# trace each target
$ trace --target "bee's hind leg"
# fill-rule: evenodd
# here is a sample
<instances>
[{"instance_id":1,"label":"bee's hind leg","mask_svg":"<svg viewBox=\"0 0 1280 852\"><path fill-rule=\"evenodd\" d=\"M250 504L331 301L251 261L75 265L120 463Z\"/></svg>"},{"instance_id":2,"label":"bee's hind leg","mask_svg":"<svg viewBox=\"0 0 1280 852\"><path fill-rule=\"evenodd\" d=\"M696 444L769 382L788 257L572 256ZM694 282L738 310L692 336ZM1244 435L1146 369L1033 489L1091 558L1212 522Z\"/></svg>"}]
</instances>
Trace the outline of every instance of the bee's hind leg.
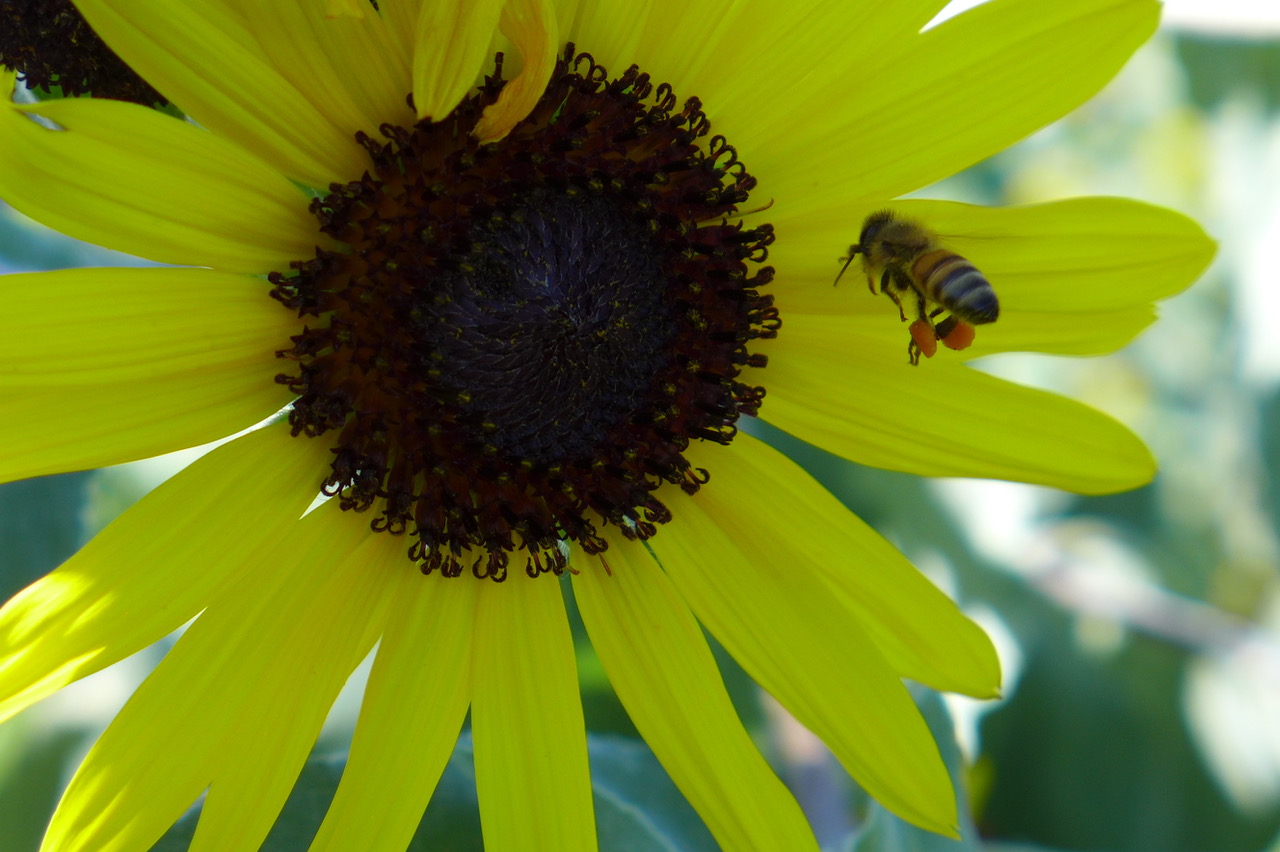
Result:
<instances>
[{"instance_id":1,"label":"bee's hind leg","mask_svg":"<svg viewBox=\"0 0 1280 852\"><path fill-rule=\"evenodd\" d=\"M923 295L917 293L915 304L916 319L911 322L909 330L912 339L908 347L909 362L914 366L918 366L920 357L932 358L937 350L938 332L932 321L932 317L937 316L939 312L928 313L928 304Z\"/></svg>"}]
</instances>

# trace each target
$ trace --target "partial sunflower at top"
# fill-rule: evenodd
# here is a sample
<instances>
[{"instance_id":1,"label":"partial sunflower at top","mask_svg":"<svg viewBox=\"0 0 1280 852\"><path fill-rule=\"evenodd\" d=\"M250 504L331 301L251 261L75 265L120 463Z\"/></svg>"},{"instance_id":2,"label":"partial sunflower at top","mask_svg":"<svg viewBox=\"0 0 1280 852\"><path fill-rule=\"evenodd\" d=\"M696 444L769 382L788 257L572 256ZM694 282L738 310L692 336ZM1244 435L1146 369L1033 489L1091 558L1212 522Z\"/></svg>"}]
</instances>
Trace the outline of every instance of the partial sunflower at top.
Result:
<instances>
[{"instance_id":1,"label":"partial sunflower at top","mask_svg":"<svg viewBox=\"0 0 1280 852\"><path fill-rule=\"evenodd\" d=\"M956 803L941 757L901 678L985 698L998 693L1000 667L989 639L909 563L787 458L737 428L755 415L844 457L912 472L1005 477L1097 492L1137 486L1155 469L1143 444L1116 421L1073 401L992 379L947 356L915 369L902 357L899 319L865 288L832 288L836 256L869 212L890 208L948 234L957 232L897 196L1015 141L1093 93L1155 28L1157 5L1147 0L1002 0L920 34L939 3L739 4L382 0L368 13L344 3L79 0L87 19L128 62L190 112L188 123L125 104L70 102L0 108L0 199L75 236L187 268L57 272L2 278L11 331L0 337L0 408L7 479L121 462L228 436L285 410L283 418L220 447L175 477L0 612L0 713L11 713L196 619L86 758L53 817L44 850L146 849L207 789L194 849L253 850L263 841L350 669L378 646L344 778L312 849L400 851L410 839L469 711L485 842L491 848L594 849L596 838L581 708L559 575L567 575L602 664L640 732L724 848L816 849L802 812L735 716L703 629L832 750L863 786L905 820L954 835ZM974 214L1025 238L954 247L992 279L1016 267L1020 279L999 285L1000 323L1025 348L1118 347L1151 317L1151 302L1189 284L1213 250L1195 224L1159 208L1095 199L1092 228L1181 235L1148 244L1134 282L1113 287L1117 261L1102 241L1077 237L1073 264L1108 283L1080 282L1078 312L1052 283L1063 258L1046 222L1069 220L1070 204ZM945 89L939 112L885 109L930 86ZM937 118L953 108L990 117L939 136ZM65 417L68 396L94 416ZM300 518L321 491L334 497Z\"/></svg>"},{"instance_id":2,"label":"partial sunflower at top","mask_svg":"<svg viewBox=\"0 0 1280 852\"><path fill-rule=\"evenodd\" d=\"M28 87L48 92L55 86L66 96L92 95L99 97L131 101L145 106L166 105L168 101L124 63L87 24L71 0L0 0L0 65L15 71Z\"/></svg>"}]
</instances>

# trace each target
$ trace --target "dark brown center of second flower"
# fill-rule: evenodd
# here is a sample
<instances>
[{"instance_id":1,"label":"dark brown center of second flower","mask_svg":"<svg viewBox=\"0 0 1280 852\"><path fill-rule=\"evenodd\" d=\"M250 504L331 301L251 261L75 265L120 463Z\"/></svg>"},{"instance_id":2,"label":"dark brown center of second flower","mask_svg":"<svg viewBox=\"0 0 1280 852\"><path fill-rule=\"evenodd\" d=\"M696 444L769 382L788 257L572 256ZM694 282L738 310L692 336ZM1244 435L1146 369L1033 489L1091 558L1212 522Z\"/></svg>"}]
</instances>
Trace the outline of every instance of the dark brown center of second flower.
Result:
<instances>
[{"instance_id":1,"label":"dark brown center of second flower","mask_svg":"<svg viewBox=\"0 0 1280 852\"><path fill-rule=\"evenodd\" d=\"M99 97L132 101L146 106L167 105L168 101L144 81L113 52L90 27L71 0L0 0L0 64L17 72L30 88L49 92L52 87L60 87L64 95L77 96L89 93Z\"/></svg>"},{"instance_id":2,"label":"dark brown center of second flower","mask_svg":"<svg viewBox=\"0 0 1280 852\"><path fill-rule=\"evenodd\" d=\"M780 323L770 297L756 288L772 279L772 268L759 266L773 237L770 225L751 228L729 221L755 184L722 137L707 138L709 124L695 98L683 103L633 67L616 79L568 48L537 107L501 141L481 146L469 132L503 88L500 70L444 121L380 129L384 142L358 134L373 163L367 174L312 203L323 231L346 245L271 275L274 296L303 317L315 318L280 356L298 363L295 371L278 377L298 395L289 415L295 434L336 433L335 460L322 488L348 509L376 511L373 528L415 537L409 553L424 571L503 578L514 554L530 575L564 570L568 541L593 554L605 550L604 525L629 538L649 538L672 513L656 494L665 482L694 494L709 476L682 457L692 439L729 443L741 414L756 414L765 391L742 380L744 369L764 367L765 358L748 350L751 340L775 335Z\"/></svg>"}]
</instances>

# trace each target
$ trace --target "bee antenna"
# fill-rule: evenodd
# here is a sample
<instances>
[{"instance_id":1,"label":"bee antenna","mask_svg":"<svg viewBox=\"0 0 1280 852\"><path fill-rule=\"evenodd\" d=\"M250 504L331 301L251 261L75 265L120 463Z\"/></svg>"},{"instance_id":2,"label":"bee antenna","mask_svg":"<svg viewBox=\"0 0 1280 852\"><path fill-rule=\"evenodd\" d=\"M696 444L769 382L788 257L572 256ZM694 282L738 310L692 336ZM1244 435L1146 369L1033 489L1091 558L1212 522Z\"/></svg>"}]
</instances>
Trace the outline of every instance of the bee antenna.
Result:
<instances>
[{"instance_id":1,"label":"bee antenna","mask_svg":"<svg viewBox=\"0 0 1280 852\"><path fill-rule=\"evenodd\" d=\"M833 287L837 285L850 264L859 252L861 247L855 245L850 247L849 251L849 255L845 260L845 262L833 283Z\"/></svg>"}]
</instances>

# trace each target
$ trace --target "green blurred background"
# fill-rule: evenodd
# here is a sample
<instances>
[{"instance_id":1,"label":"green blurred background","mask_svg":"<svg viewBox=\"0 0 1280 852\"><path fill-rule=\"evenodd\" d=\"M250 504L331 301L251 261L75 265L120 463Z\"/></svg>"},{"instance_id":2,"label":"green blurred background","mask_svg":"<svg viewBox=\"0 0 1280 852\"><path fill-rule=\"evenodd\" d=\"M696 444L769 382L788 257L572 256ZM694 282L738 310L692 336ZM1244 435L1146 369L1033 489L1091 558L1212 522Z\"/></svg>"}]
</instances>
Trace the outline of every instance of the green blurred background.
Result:
<instances>
[{"instance_id":1,"label":"green blurred background","mask_svg":"<svg viewBox=\"0 0 1280 852\"><path fill-rule=\"evenodd\" d=\"M1280 495L1280 335L1273 333L1280 297L1280 14L1270 29L1223 21L1230 3L1175 5L1161 32L1101 95L1074 115L921 195L1001 205L1085 194L1125 195L1170 206L1197 218L1221 244L1218 260L1193 289L1161 306L1161 321L1121 354L1087 361L1010 354L986 360L982 369L1079 398L1117 416L1142 435L1163 463L1154 485L1126 494L1092 499L1008 483L933 481L858 467L763 427L758 430L788 452L962 602L996 638L1007 673L1004 700L986 703L921 696L971 805L974 823L961 843L930 837L907 828L864 800L824 750L786 718L721 654L736 701L764 748L803 801L826 849L1280 850ZM86 749L169 644L165 643L75 685L0 728L0 852L34 851L61 789ZM0 487L0 599L54 567L118 513L192 456L180 455L97 472L49 477ZM580 660L598 797L615 809L601 816L602 832L633 849L712 848L707 834L667 786L618 704L585 642ZM314 762L269 847L303 850L340 767L340 755L358 707L359 672L335 708ZM51 234L0 205L0 272L123 263L129 259ZM479 849L465 738L414 848ZM189 819L160 848L184 849Z\"/></svg>"}]
</instances>

